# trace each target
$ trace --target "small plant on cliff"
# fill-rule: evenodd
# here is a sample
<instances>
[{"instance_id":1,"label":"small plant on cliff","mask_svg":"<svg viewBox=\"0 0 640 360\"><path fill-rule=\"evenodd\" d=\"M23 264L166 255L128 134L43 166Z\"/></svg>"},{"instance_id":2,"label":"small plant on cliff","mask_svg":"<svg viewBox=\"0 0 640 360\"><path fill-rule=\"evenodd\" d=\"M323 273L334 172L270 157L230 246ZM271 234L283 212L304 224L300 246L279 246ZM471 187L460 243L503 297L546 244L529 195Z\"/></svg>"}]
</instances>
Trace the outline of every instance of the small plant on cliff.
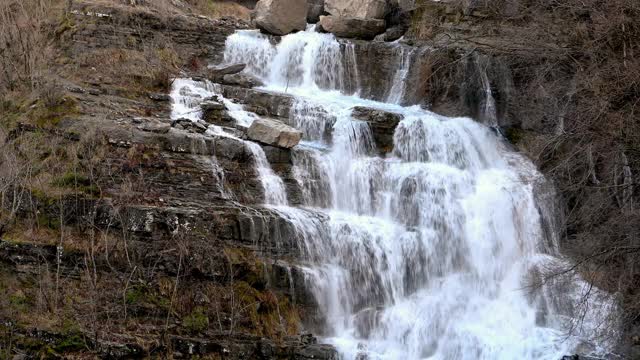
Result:
<instances>
[{"instance_id":1,"label":"small plant on cliff","mask_svg":"<svg viewBox=\"0 0 640 360\"><path fill-rule=\"evenodd\" d=\"M183 318L183 324L185 328L189 331L193 333L197 333L205 331L209 325L209 319L204 309L200 307L196 307L192 313Z\"/></svg>"}]
</instances>

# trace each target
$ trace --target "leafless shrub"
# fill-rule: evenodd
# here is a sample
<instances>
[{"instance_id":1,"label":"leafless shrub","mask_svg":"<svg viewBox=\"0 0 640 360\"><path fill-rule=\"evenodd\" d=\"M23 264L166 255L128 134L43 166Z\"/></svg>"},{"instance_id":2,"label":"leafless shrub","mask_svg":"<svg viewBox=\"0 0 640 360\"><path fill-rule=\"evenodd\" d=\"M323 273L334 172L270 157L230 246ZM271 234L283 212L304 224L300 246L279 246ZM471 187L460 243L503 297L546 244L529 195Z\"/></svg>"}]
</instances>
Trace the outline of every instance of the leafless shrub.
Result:
<instances>
[{"instance_id":1,"label":"leafless shrub","mask_svg":"<svg viewBox=\"0 0 640 360\"><path fill-rule=\"evenodd\" d=\"M25 86L32 89L38 85L42 80L46 71L47 60L51 54L50 40L45 29L45 24L52 4L50 0L7 0L0 3L0 90L8 90L12 91Z\"/></svg>"}]
</instances>

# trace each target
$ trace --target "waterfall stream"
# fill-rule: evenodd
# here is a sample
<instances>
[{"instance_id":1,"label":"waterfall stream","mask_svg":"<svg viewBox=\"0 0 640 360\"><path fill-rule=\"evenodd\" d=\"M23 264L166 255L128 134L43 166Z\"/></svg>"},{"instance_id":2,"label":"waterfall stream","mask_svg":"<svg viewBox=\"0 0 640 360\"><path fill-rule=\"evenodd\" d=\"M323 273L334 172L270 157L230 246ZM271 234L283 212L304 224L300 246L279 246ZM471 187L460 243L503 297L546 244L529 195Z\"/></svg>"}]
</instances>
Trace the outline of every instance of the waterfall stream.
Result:
<instances>
[{"instance_id":1,"label":"waterfall stream","mask_svg":"<svg viewBox=\"0 0 640 360\"><path fill-rule=\"evenodd\" d=\"M578 278L527 288L544 269L563 263L553 231L545 231L547 219L557 215L552 213L553 189L528 159L510 150L492 129L467 118L447 118L420 108L400 106L412 50L402 50L402 63L388 96L389 104L359 98L354 87L366 75L357 73L354 50L339 44L333 36L308 30L283 37L277 45L257 31L240 31L228 37L224 61L248 63L246 71L263 79L268 90L290 93L297 98L290 112L292 124L304 132L303 142L293 149L294 174L302 190L305 208L288 207L282 183L265 162L256 161L269 205L294 227L301 254L300 266L325 322L315 331L336 347L344 359L556 359L582 348L595 355L605 350L590 341L609 328L604 324L615 305L607 295L596 291L591 309L580 315L576 304L587 285ZM393 136L394 150L384 158L379 155L368 124L350 116L353 106L366 106L399 114L403 117ZM236 108L237 121L251 121L252 116ZM565 331L580 316L580 327L569 336ZM186 113L183 100L179 100L173 110Z\"/></svg>"}]
</instances>

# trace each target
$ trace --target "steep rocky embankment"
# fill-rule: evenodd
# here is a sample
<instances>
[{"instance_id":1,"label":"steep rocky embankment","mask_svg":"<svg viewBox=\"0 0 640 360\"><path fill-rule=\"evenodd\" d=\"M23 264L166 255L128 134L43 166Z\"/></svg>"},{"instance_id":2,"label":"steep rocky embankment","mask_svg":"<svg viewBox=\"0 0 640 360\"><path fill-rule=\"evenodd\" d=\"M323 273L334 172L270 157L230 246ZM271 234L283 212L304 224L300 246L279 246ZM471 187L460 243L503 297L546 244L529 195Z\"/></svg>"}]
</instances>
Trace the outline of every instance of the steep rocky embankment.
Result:
<instances>
[{"instance_id":1,"label":"steep rocky embankment","mask_svg":"<svg viewBox=\"0 0 640 360\"><path fill-rule=\"evenodd\" d=\"M322 120L314 135L330 144L336 119L322 109L299 108L295 96L258 88L268 72L259 52L244 65L230 57L224 67L207 67L223 63L227 38L236 31L253 27L245 21L226 17L212 19L187 11L189 2L169 1L165 8L141 1L95 1L71 1L43 25L51 39L51 86L35 97L15 97L2 103L3 125L0 142L7 155L3 159L2 210L0 221L0 291L8 294L0 300L0 353L10 358L96 356L103 358L200 357L227 359L337 359L335 348L322 344L307 330L321 333L327 322L305 280L299 228L274 206L265 178L263 161L282 182L287 204L325 207L330 200L313 197L323 183L301 184L293 164L305 153L290 149L309 134L296 131L301 117ZM573 142L550 154L554 142L543 141L573 132L577 77L582 70L572 62L582 61L570 47L576 36L556 18L549 23L533 21L530 14L505 7L500 11L448 1L316 1L261 1L255 12L254 25L273 35L259 35L274 45L285 35L305 28L305 19L318 30L338 35L336 48L324 49L342 64L323 86L366 99L427 108L446 116L468 116L496 130L545 169L559 167L556 156ZM367 125L378 157L392 154L395 130L404 117L399 112L364 105L354 107L349 116ZM619 291L600 276L598 266L579 271L580 275L611 292ZM631 178L623 171L612 190L623 208L635 194L617 190ZM378 321L375 308L359 313L360 328L371 330ZM573 209L590 204L562 186L564 204ZM248 128L238 121L238 106L259 118ZM590 178L609 165L598 163L575 171ZM542 216L544 231L551 234L563 221ZM570 219L565 240L585 230ZM286 80L300 77L304 64L292 64ZM214 88L220 96L200 97L197 89ZM408 204L418 183L402 188ZM173 111L177 103L187 109L177 119ZM189 79L189 86L177 87L174 78ZM549 173L562 185L566 174ZM638 347L630 336L622 342Z\"/></svg>"},{"instance_id":2,"label":"steep rocky embankment","mask_svg":"<svg viewBox=\"0 0 640 360\"><path fill-rule=\"evenodd\" d=\"M2 229L0 251L2 298L2 353L8 355L65 357L88 353L105 358L210 356L214 358L333 359L333 350L308 335L301 335L300 316L311 312L300 276L279 263L296 252L285 226L278 226L279 217L261 206L264 194L256 174L253 155L240 140L205 135L199 127L171 121L168 83L180 67L194 75L205 69L206 62L220 62L226 37L247 24L233 18L211 19L183 14L164 14L147 8L77 2L55 22L56 50L57 95L73 106L72 111L60 111L54 120L16 113L12 132L8 134L9 146L23 143L20 156L31 156L62 164L42 183L14 183L13 197L2 201L16 206L16 219ZM290 177L290 151L264 145L266 153L284 179ZM38 137L46 139L44 146L30 145Z\"/></svg>"}]
</instances>

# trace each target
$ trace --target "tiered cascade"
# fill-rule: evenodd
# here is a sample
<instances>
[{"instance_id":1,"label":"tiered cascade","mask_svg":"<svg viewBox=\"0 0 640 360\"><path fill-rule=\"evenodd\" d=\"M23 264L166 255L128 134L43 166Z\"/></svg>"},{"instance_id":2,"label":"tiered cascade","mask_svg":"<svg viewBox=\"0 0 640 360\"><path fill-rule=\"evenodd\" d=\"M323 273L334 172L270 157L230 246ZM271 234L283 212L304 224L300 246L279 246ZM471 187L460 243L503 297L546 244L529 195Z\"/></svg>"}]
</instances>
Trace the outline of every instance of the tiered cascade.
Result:
<instances>
[{"instance_id":1,"label":"tiered cascade","mask_svg":"<svg viewBox=\"0 0 640 360\"><path fill-rule=\"evenodd\" d=\"M385 103L358 98L358 80L375 74L358 74L352 47L338 42L332 35L307 31L283 37L278 44L256 31L240 31L227 39L225 62L249 64L246 71L264 80L266 89L296 96L288 121L304 132L303 142L293 149L294 172L303 194L304 207L288 207L283 182L276 177L258 144L247 142L265 190L266 205L294 226L301 260L296 265L304 271L307 286L314 295L324 322L319 331L326 341L335 345L345 359L423 359L557 359L588 343L588 336L600 334L599 327L613 306L605 296L599 297L602 311L588 311L579 318L582 327L568 337L565 331L578 315L574 305L586 284L574 277L562 283L562 292L554 280L541 287L529 287L547 266L563 264L557 248L557 239L548 219L553 218L553 190L529 160L510 150L493 130L468 118L447 118L417 107L401 107L412 49L401 49L402 60ZM393 152L381 157L368 124L351 116L353 106L363 106L400 114L403 118L395 131ZM198 119L196 102L178 97L182 90L198 86L193 82L176 83L174 118L195 112L193 119ZM256 116L225 100L232 116L245 127ZM205 86L207 94L217 93L215 87ZM214 128L215 135L232 136ZM603 350L593 345L590 351L597 352Z\"/></svg>"}]
</instances>

